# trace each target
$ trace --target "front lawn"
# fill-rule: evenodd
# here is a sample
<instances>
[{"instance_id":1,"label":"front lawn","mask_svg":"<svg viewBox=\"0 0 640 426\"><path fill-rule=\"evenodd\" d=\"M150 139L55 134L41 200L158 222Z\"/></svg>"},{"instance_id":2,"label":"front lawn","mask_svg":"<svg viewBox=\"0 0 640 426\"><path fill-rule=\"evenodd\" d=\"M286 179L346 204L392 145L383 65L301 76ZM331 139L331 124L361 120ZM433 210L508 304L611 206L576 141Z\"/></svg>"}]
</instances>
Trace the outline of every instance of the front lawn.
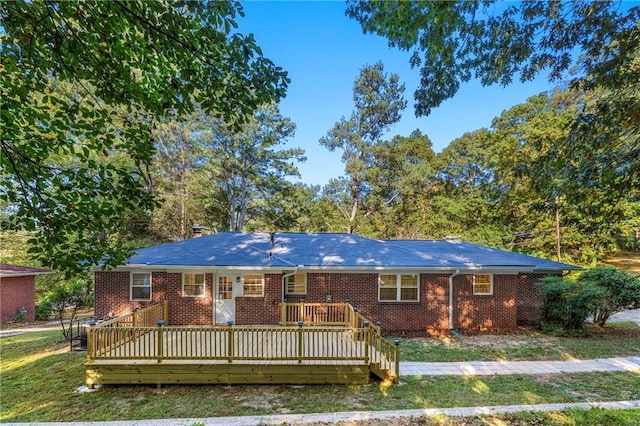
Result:
<instances>
[{"instance_id":1,"label":"front lawn","mask_svg":"<svg viewBox=\"0 0 640 426\"><path fill-rule=\"evenodd\" d=\"M566 337L524 329L510 335L477 335L441 338L426 338L400 339L401 360L410 361L441 362L507 360L559 360L605 358L631 356L638 356L640 352L640 327L632 323L613 323L602 328L587 326L584 336Z\"/></svg>"},{"instance_id":2,"label":"front lawn","mask_svg":"<svg viewBox=\"0 0 640 426\"><path fill-rule=\"evenodd\" d=\"M77 389L84 384L84 352L69 352L68 344L58 343L60 332L53 330L26 334L0 339L2 362L0 369L0 392L2 396L0 422L35 422L96 421L276 414L373 410L390 410L466 406L528 404L568 402L625 400L640 399L640 376L632 373L599 373L532 376L457 377L445 376L423 377L402 377L401 383L389 387L376 382L367 385L353 386L323 385L311 386L166 386L160 389L150 386L113 386L103 388L91 393L77 393Z\"/></svg>"}]
</instances>

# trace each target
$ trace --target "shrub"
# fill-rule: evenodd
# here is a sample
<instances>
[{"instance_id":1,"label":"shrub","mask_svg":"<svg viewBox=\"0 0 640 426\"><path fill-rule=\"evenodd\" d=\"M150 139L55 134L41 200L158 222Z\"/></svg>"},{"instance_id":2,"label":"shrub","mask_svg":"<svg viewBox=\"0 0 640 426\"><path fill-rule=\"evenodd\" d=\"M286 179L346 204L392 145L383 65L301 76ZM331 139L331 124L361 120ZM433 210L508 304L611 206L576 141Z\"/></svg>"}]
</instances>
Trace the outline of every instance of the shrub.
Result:
<instances>
[{"instance_id":1,"label":"shrub","mask_svg":"<svg viewBox=\"0 0 640 426\"><path fill-rule=\"evenodd\" d=\"M63 335L66 340L69 340L71 336L71 329L73 321L77 314L78 309L85 305L86 287L85 282L79 281L67 281L59 284L47 293L43 301L44 303L48 303L57 318L61 323ZM65 323L64 318L67 311L70 317L67 325Z\"/></svg>"},{"instance_id":2,"label":"shrub","mask_svg":"<svg viewBox=\"0 0 640 426\"><path fill-rule=\"evenodd\" d=\"M50 318L52 313L52 309L50 303L46 300L38 302L35 306L35 310L34 314L37 321L45 321Z\"/></svg>"},{"instance_id":3,"label":"shrub","mask_svg":"<svg viewBox=\"0 0 640 426\"><path fill-rule=\"evenodd\" d=\"M542 296L541 315L541 324L544 329L551 330L559 328L570 331L582 329L586 319L590 316L601 301L605 293L603 289L559 277L545 277L537 284Z\"/></svg>"},{"instance_id":4,"label":"shrub","mask_svg":"<svg viewBox=\"0 0 640 426\"><path fill-rule=\"evenodd\" d=\"M604 326L606 322L612 314L626 310L640 308L640 277L634 276L626 272L610 266L603 266L594 268L584 272L578 279L578 282L587 287L599 289L602 294L592 312L595 324L599 326Z\"/></svg>"}]
</instances>

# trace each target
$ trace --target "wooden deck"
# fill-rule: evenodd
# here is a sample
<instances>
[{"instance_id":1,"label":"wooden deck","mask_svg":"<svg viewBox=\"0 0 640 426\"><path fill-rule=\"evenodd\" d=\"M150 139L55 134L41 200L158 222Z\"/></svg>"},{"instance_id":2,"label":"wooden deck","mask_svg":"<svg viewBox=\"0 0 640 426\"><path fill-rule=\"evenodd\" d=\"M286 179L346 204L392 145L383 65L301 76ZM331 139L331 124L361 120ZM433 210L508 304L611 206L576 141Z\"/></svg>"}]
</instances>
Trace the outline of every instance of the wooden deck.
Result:
<instances>
[{"instance_id":1,"label":"wooden deck","mask_svg":"<svg viewBox=\"0 0 640 426\"><path fill-rule=\"evenodd\" d=\"M86 382L91 388L96 384L131 384L138 383L155 384L186 383L257 384L269 383L306 384L333 383L339 384L368 383L372 374L386 380L394 380L397 376L397 347L382 339L375 327L354 328L350 325L322 326L233 326L223 327L133 326L137 320L122 319L117 327L110 323L92 328L89 333L86 369Z\"/></svg>"}]
</instances>

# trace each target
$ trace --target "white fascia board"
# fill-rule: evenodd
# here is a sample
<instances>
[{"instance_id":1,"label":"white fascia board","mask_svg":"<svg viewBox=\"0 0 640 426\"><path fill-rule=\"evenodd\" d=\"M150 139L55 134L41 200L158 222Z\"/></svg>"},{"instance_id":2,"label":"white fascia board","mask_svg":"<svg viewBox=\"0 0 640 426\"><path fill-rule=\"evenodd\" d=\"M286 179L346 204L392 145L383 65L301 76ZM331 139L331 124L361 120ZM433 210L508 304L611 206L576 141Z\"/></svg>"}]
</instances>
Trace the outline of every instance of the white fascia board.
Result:
<instances>
[{"instance_id":1,"label":"white fascia board","mask_svg":"<svg viewBox=\"0 0 640 426\"><path fill-rule=\"evenodd\" d=\"M17 277L30 276L41 275L45 275L53 273L53 271L49 271L47 272L26 272L8 273L0 274L0 278L6 279L7 278Z\"/></svg>"},{"instance_id":2,"label":"white fascia board","mask_svg":"<svg viewBox=\"0 0 640 426\"><path fill-rule=\"evenodd\" d=\"M279 272L288 268L276 267L262 267L256 266L250 267L242 266L218 266L212 265L208 266L200 265L167 265L145 264L128 264L119 266L111 271L120 271L143 270L171 272L191 272L196 271L211 272L220 271L239 272L254 271L275 272Z\"/></svg>"},{"instance_id":3,"label":"white fascia board","mask_svg":"<svg viewBox=\"0 0 640 426\"><path fill-rule=\"evenodd\" d=\"M429 267L377 266L364 266L360 267L348 266L298 266L297 270L301 273L305 272L376 273L383 271L398 271L415 272L427 274L453 273L458 270L460 274L469 273L506 274L531 273L562 273L565 269L538 268L529 266L518 267L514 266L477 266ZM279 273L296 269L295 267L273 267L251 266L240 266L166 265L138 264L128 264L120 266L110 271L120 271L143 270L185 272L197 271L210 272L218 271L237 272L257 271L268 273ZM94 271L103 271L98 266Z\"/></svg>"}]
</instances>

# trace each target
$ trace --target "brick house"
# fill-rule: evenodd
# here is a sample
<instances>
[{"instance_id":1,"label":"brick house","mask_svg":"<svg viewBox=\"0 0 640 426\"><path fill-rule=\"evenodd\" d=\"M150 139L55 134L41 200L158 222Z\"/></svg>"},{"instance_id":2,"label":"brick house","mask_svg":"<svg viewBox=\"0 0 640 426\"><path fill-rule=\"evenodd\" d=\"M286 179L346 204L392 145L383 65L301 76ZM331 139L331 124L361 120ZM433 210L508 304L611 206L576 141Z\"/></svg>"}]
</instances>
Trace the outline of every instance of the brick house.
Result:
<instances>
[{"instance_id":1,"label":"brick house","mask_svg":"<svg viewBox=\"0 0 640 426\"><path fill-rule=\"evenodd\" d=\"M20 312L24 312L26 321L35 321L35 279L36 275L48 274L52 271L45 269L13 265L0 263L0 323L8 322L17 317Z\"/></svg>"},{"instance_id":2,"label":"brick house","mask_svg":"<svg viewBox=\"0 0 640 426\"><path fill-rule=\"evenodd\" d=\"M534 322L538 317L539 298L535 283L540 277L578 268L574 266L460 241L390 240L375 240L352 234L310 233L231 233L225 232L141 249L126 264L111 271L95 270L95 314L98 319L123 315L140 308L168 300L170 307L169 323L175 325L226 324L229 320L239 324L277 324L280 317L280 302L349 302L368 318L382 323L385 332L408 333L424 332L437 333L450 330L471 331L515 328L518 324Z\"/></svg>"}]
</instances>

